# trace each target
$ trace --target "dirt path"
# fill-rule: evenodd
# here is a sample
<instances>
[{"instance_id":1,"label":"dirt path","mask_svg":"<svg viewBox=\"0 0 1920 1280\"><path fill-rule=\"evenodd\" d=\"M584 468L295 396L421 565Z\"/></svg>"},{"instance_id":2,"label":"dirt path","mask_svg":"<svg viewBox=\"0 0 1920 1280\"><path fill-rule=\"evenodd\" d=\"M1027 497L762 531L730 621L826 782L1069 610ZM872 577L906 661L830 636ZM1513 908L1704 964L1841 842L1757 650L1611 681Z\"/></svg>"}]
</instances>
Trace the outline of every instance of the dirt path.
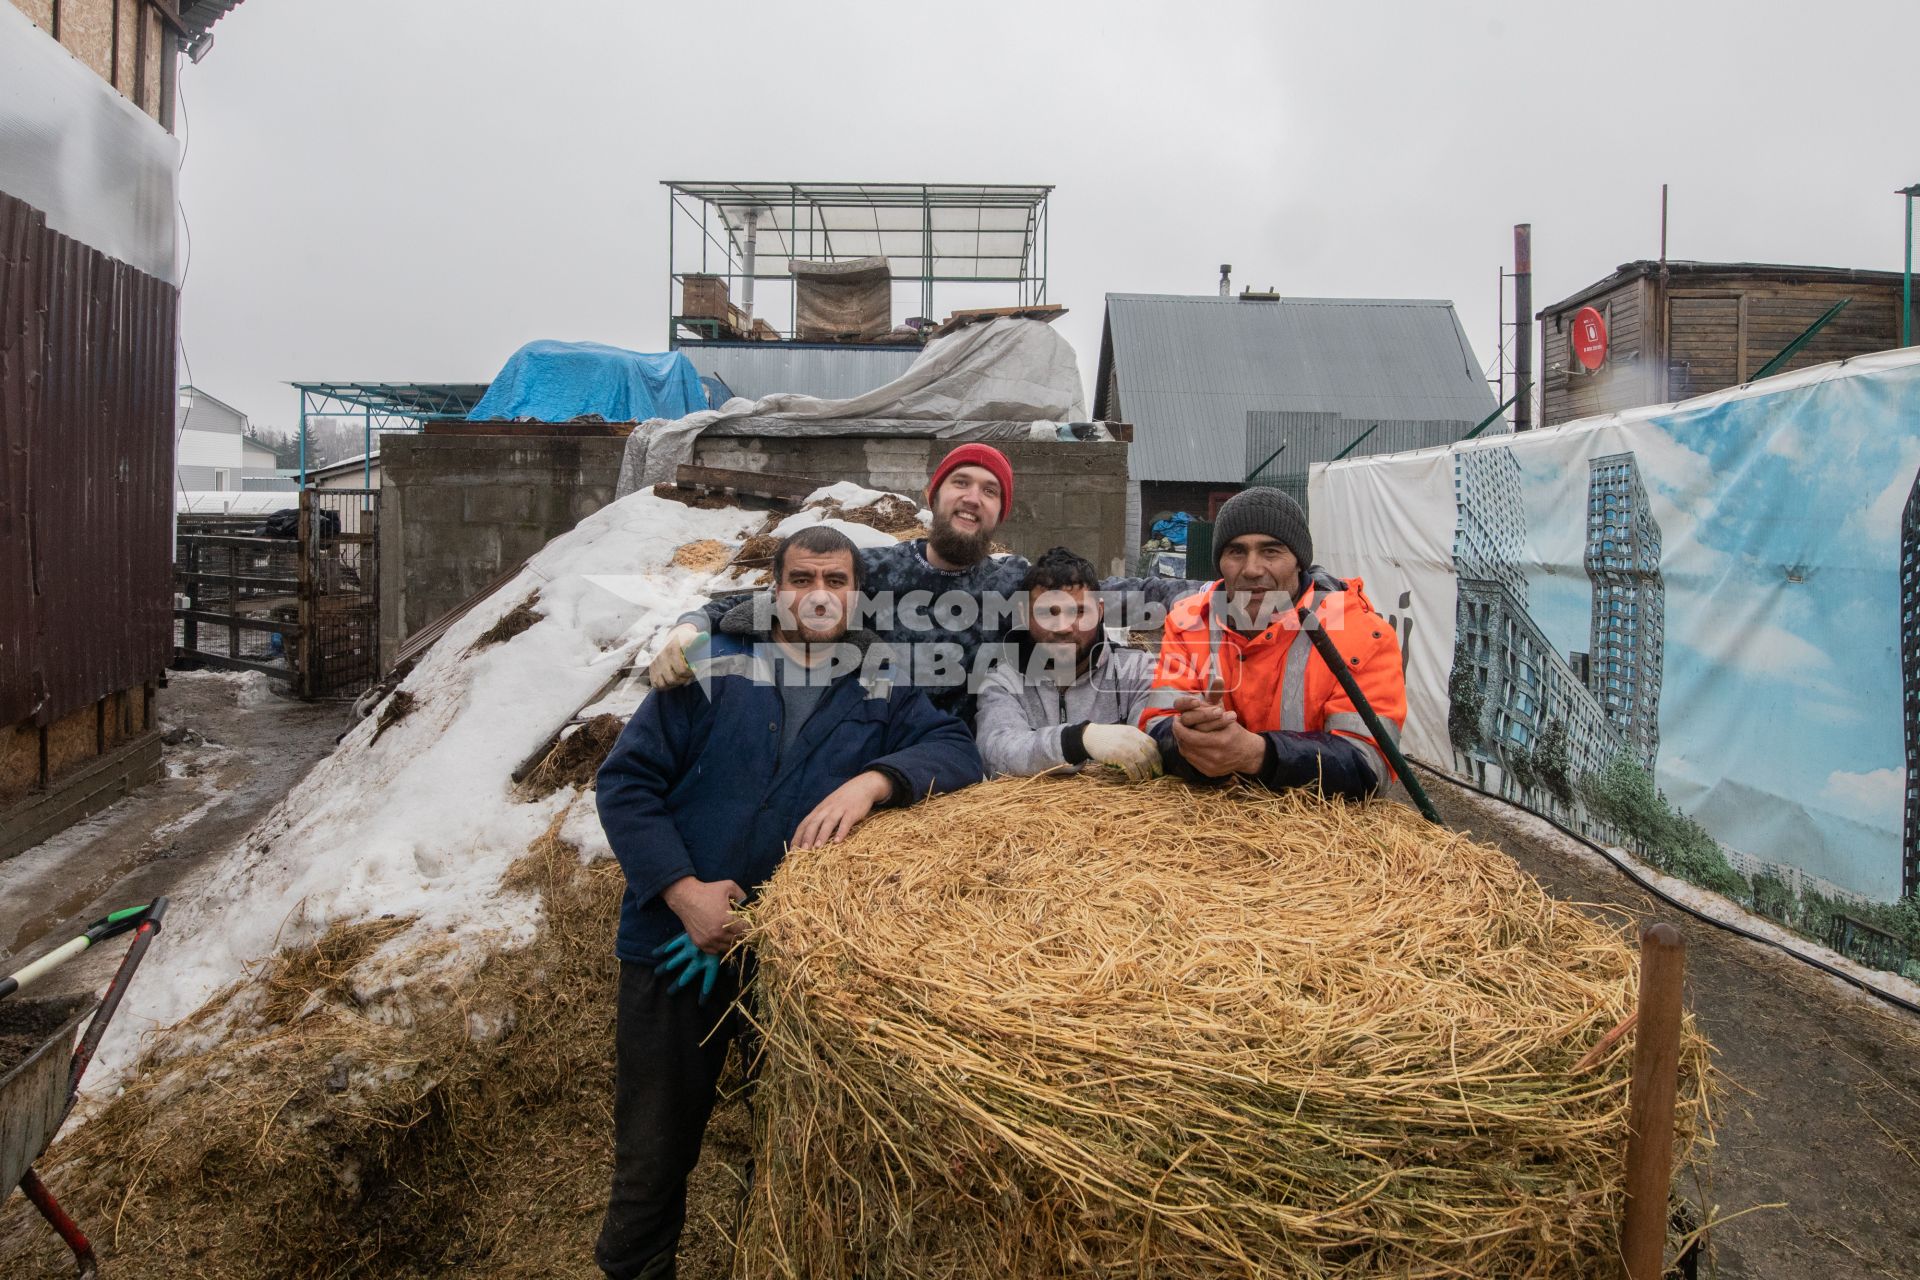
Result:
<instances>
[{"instance_id":1,"label":"dirt path","mask_svg":"<svg viewBox=\"0 0 1920 1280\"><path fill-rule=\"evenodd\" d=\"M1785 1203L1726 1223L1712 1234L1719 1276L1734 1280L1909 1280L1920 1275L1920 1022L1798 961L1664 907L1599 857L1535 818L1443 783L1431 783L1436 804L1450 824L1503 848L1558 897L1620 909L1679 927L1688 942L1688 1005L1716 1048L1716 1064L1726 1078L1708 1187L1698 1196L1723 1216L1761 1205Z\"/></svg>"},{"instance_id":2,"label":"dirt path","mask_svg":"<svg viewBox=\"0 0 1920 1280\"><path fill-rule=\"evenodd\" d=\"M164 776L76 826L0 864L0 971L12 970L107 911L149 900L155 894L189 892L195 874L253 827L334 744L335 737L351 723L344 703L302 703L276 693L266 678L203 672L174 672L158 696L157 719L174 740L164 749ZM115 944L57 970L35 994L95 990L108 979L124 948ZM129 998L128 1014L137 1018L138 999Z\"/></svg>"}]
</instances>

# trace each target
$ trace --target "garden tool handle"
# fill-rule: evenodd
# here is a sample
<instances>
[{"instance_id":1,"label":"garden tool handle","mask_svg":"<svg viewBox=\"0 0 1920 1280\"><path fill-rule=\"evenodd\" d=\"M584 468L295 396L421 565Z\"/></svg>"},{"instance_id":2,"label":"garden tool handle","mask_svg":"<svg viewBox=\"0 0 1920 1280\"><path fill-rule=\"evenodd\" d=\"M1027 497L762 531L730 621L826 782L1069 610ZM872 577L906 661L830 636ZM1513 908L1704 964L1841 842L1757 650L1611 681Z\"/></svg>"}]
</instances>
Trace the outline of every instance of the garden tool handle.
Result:
<instances>
[{"instance_id":1,"label":"garden tool handle","mask_svg":"<svg viewBox=\"0 0 1920 1280\"><path fill-rule=\"evenodd\" d=\"M1375 712L1336 646L1321 626L1317 615L1318 601L1300 605L1298 613L1301 626L1358 711L1373 737L1375 746L1381 751L1406 788L1420 813L1436 825L1445 825L1398 746L1397 741Z\"/></svg>"}]
</instances>

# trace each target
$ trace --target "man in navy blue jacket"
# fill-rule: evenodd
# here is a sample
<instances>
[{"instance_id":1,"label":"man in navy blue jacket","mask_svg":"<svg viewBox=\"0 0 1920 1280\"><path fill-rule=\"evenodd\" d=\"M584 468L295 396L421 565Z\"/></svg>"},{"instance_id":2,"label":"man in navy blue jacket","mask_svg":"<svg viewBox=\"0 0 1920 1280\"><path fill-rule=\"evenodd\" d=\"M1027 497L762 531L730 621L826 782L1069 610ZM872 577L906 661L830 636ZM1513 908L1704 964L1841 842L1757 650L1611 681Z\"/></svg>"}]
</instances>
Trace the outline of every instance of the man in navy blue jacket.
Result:
<instances>
[{"instance_id":1,"label":"man in navy blue jacket","mask_svg":"<svg viewBox=\"0 0 1920 1280\"><path fill-rule=\"evenodd\" d=\"M965 725L905 682L888 679L870 635L847 631L861 566L854 543L833 529L815 526L788 537L774 553L774 601L746 601L726 614L692 682L650 694L635 713L596 779L599 817L627 879L616 949L621 964L616 1052L615 1175L595 1260L612 1280L671 1278L685 1213L686 1178L696 1163L726 1052L743 1021L731 1007L742 979L739 961L717 962L743 932L734 908L772 875L788 848L807 849L843 838L876 807L903 805L980 780L984 767Z\"/></svg>"}]
</instances>

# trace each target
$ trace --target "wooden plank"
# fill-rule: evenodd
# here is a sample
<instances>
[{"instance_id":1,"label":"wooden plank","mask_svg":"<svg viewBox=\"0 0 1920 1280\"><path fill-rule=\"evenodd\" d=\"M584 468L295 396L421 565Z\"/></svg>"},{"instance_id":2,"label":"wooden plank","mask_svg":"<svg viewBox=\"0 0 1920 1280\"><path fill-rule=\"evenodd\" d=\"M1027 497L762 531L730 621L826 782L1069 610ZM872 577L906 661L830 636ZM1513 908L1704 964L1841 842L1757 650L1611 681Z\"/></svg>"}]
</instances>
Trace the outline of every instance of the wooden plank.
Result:
<instances>
[{"instance_id":1,"label":"wooden plank","mask_svg":"<svg viewBox=\"0 0 1920 1280\"><path fill-rule=\"evenodd\" d=\"M243 575L210 574L176 570L174 577L176 584L184 585L213 582L226 583L230 581L240 586L257 590L265 590L290 595L297 589L297 579L290 577L270 577Z\"/></svg>"},{"instance_id":2,"label":"wooden plank","mask_svg":"<svg viewBox=\"0 0 1920 1280\"><path fill-rule=\"evenodd\" d=\"M34 791L40 784L40 730L29 723L22 723L0 731L0 811Z\"/></svg>"},{"instance_id":3,"label":"wooden plank","mask_svg":"<svg viewBox=\"0 0 1920 1280\"><path fill-rule=\"evenodd\" d=\"M1661 1280L1668 1222L1678 1065L1682 1027L1685 944L1677 930L1664 923L1647 927L1641 934L1641 967L1629 1108L1629 1135L1624 1179L1626 1202L1622 1231L1622 1252L1628 1280Z\"/></svg>"},{"instance_id":4,"label":"wooden plank","mask_svg":"<svg viewBox=\"0 0 1920 1280\"><path fill-rule=\"evenodd\" d=\"M486 420L476 421L429 422L423 425L423 434L451 436L513 436L619 438L629 436L638 424L633 422L591 422L537 423Z\"/></svg>"},{"instance_id":5,"label":"wooden plank","mask_svg":"<svg viewBox=\"0 0 1920 1280\"><path fill-rule=\"evenodd\" d=\"M954 311L933 330L931 337L938 337L958 329L999 318L1019 318L1040 320L1050 322L1068 311L1062 304L1035 304L1026 306L963 309Z\"/></svg>"},{"instance_id":6,"label":"wooden plank","mask_svg":"<svg viewBox=\"0 0 1920 1280\"><path fill-rule=\"evenodd\" d=\"M159 777L162 747L159 732L150 731L79 768L0 814L0 860L12 857L118 800L132 789Z\"/></svg>"},{"instance_id":7,"label":"wooden plank","mask_svg":"<svg viewBox=\"0 0 1920 1280\"><path fill-rule=\"evenodd\" d=\"M61 0L58 14L59 40L71 53L104 81L111 83L113 76L113 19L116 0Z\"/></svg>"},{"instance_id":8,"label":"wooden plank","mask_svg":"<svg viewBox=\"0 0 1920 1280\"><path fill-rule=\"evenodd\" d=\"M1735 345L1736 359L1736 383L1743 384L1748 381L1749 359L1749 297L1742 294L1738 304L1737 336Z\"/></svg>"},{"instance_id":9,"label":"wooden plank","mask_svg":"<svg viewBox=\"0 0 1920 1280\"><path fill-rule=\"evenodd\" d=\"M136 53L136 32L145 7L144 0L115 0L112 16L113 56L113 77L111 83L122 94L132 101L137 68Z\"/></svg>"},{"instance_id":10,"label":"wooden plank","mask_svg":"<svg viewBox=\"0 0 1920 1280\"><path fill-rule=\"evenodd\" d=\"M38 28L51 34L53 30L53 16L54 0L14 0L15 3Z\"/></svg>"},{"instance_id":11,"label":"wooden plank","mask_svg":"<svg viewBox=\"0 0 1920 1280\"><path fill-rule=\"evenodd\" d=\"M264 537L241 535L183 533L178 536L180 541L189 545L231 547L269 552L286 553L294 551L297 547L297 539Z\"/></svg>"},{"instance_id":12,"label":"wooden plank","mask_svg":"<svg viewBox=\"0 0 1920 1280\"><path fill-rule=\"evenodd\" d=\"M299 622L286 622L252 616L182 608L176 608L173 613L176 619L197 621L236 630L262 631L289 636L298 636L302 629Z\"/></svg>"},{"instance_id":13,"label":"wooden plank","mask_svg":"<svg viewBox=\"0 0 1920 1280\"><path fill-rule=\"evenodd\" d=\"M681 465L676 472L676 487L743 494L752 496L801 502L824 485L820 481L807 477L780 473L747 471L687 465Z\"/></svg>"}]
</instances>

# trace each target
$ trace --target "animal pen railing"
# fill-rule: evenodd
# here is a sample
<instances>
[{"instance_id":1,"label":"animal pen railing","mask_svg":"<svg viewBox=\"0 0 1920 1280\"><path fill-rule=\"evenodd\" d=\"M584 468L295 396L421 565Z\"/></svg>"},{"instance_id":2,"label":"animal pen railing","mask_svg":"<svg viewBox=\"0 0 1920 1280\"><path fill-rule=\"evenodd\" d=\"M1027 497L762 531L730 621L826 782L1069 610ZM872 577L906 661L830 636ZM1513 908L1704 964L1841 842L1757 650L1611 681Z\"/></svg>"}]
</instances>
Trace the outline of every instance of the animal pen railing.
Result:
<instances>
[{"instance_id":1,"label":"animal pen railing","mask_svg":"<svg viewBox=\"0 0 1920 1280\"><path fill-rule=\"evenodd\" d=\"M175 646L178 661L235 670L256 670L285 681L303 698L355 694L378 677L378 490L310 490L288 495L289 509L262 515L182 513L178 518L175 561Z\"/></svg>"}]
</instances>

